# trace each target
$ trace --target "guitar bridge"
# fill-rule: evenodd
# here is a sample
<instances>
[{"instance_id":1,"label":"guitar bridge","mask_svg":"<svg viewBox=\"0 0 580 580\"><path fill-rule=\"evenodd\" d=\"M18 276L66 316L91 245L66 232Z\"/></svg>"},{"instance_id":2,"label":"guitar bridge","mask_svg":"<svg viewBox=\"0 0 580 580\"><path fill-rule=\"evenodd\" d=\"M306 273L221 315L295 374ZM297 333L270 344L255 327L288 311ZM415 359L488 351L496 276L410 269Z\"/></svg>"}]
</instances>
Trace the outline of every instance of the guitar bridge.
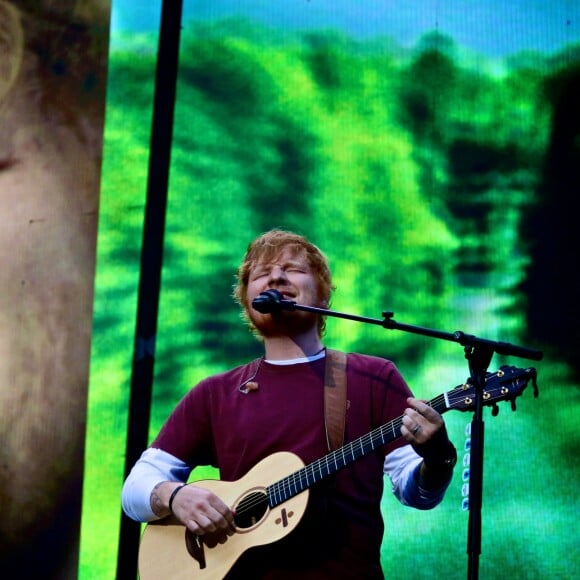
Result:
<instances>
[{"instance_id":1,"label":"guitar bridge","mask_svg":"<svg viewBox=\"0 0 580 580\"><path fill-rule=\"evenodd\" d=\"M207 566L205 556L203 539L199 536L186 529L185 536L185 543L189 554L198 562L200 569L205 569Z\"/></svg>"}]
</instances>

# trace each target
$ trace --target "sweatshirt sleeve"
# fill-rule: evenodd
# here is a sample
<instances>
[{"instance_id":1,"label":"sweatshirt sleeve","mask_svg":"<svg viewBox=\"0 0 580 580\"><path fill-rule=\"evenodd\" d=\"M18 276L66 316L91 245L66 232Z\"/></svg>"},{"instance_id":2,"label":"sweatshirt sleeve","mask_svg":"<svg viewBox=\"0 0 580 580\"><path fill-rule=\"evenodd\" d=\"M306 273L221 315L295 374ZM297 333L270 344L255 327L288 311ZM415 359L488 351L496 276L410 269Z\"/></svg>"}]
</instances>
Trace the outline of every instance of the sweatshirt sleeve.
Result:
<instances>
[{"instance_id":1,"label":"sweatshirt sleeve","mask_svg":"<svg viewBox=\"0 0 580 580\"><path fill-rule=\"evenodd\" d=\"M421 488L419 484L419 470L423 459L414 451L411 445L407 444L393 451L386 456L384 463L384 471L391 481L393 493L400 503L417 509L426 510L434 508L442 501L450 482L448 482L441 488L431 491Z\"/></svg>"}]
</instances>

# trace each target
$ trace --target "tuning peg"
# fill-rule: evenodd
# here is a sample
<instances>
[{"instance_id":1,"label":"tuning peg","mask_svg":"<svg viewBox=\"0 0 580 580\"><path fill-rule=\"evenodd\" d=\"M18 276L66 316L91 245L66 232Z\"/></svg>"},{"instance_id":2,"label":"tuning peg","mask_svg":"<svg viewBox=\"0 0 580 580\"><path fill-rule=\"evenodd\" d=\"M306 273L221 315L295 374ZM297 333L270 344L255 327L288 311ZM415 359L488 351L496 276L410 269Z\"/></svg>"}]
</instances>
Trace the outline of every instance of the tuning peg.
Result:
<instances>
[{"instance_id":1,"label":"tuning peg","mask_svg":"<svg viewBox=\"0 0 580 580\"><path fill-rule=\"evenodd\" d=\"M510 402L512 411L515 412L516 410L516 403L515 399L511 399Z\"/></svg>"},{"instance_id":2,"label":"tuning peg","mask_svg":"<svg viewBox=\"0 0 580 580\"><path fill-rule=\"evenodd\" d=\"M496 417L499 413L499 408L497 404L495 403L493 403L491 413L493 417Z\"/></svg>"}]
</instances>

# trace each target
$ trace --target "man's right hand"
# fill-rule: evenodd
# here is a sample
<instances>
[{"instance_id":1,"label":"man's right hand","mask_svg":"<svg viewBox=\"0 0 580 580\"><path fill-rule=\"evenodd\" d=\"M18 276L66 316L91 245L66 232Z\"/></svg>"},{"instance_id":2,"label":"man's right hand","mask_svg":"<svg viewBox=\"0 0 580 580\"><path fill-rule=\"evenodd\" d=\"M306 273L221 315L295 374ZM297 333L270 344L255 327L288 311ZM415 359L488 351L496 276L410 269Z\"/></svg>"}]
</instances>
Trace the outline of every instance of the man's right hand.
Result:
<instances>
[{"instance_id":1,"label":"man's right hand","mask_svg":"<svg viewBox=\"0 0 580 580\"><path fill-rule=\"evenodd\" d=\"M154 512L162 518L172 512L193 534L207 536L208 544L224 543L228 537L235 533L234 512L216 495L207 489L191 484L185 485L175 482L163 482L154 489L151 498L151 505ZM173 501L170 510L169 501L174 491Z\"/></svg>"}]
</instances>

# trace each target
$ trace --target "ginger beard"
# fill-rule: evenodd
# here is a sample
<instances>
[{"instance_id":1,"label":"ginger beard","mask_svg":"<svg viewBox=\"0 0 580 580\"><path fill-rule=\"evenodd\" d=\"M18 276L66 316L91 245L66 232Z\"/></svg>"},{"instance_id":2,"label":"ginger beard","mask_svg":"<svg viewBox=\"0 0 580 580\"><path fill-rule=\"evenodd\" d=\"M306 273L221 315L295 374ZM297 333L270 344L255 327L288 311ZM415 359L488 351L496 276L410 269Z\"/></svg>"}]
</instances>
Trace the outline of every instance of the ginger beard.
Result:
<instances>
[{"instance_id":1,"label":"ginger beard","mask_svg":"<svg viewBox=\"0 0 580 580\"><path fill-rule=\"evenodd\" d=\"M321 315L317 313L302 311L298 310L290 311L281 310L276 312L264 314L257 311L249 304L246 305L246 313L251 322L261 336L265 338L272 338L286 336L298 336L306 333L317 327ZM324 301L318 300L316 304L310 304L321 309L325 307Z\"/></svg>"}]
</instances>

